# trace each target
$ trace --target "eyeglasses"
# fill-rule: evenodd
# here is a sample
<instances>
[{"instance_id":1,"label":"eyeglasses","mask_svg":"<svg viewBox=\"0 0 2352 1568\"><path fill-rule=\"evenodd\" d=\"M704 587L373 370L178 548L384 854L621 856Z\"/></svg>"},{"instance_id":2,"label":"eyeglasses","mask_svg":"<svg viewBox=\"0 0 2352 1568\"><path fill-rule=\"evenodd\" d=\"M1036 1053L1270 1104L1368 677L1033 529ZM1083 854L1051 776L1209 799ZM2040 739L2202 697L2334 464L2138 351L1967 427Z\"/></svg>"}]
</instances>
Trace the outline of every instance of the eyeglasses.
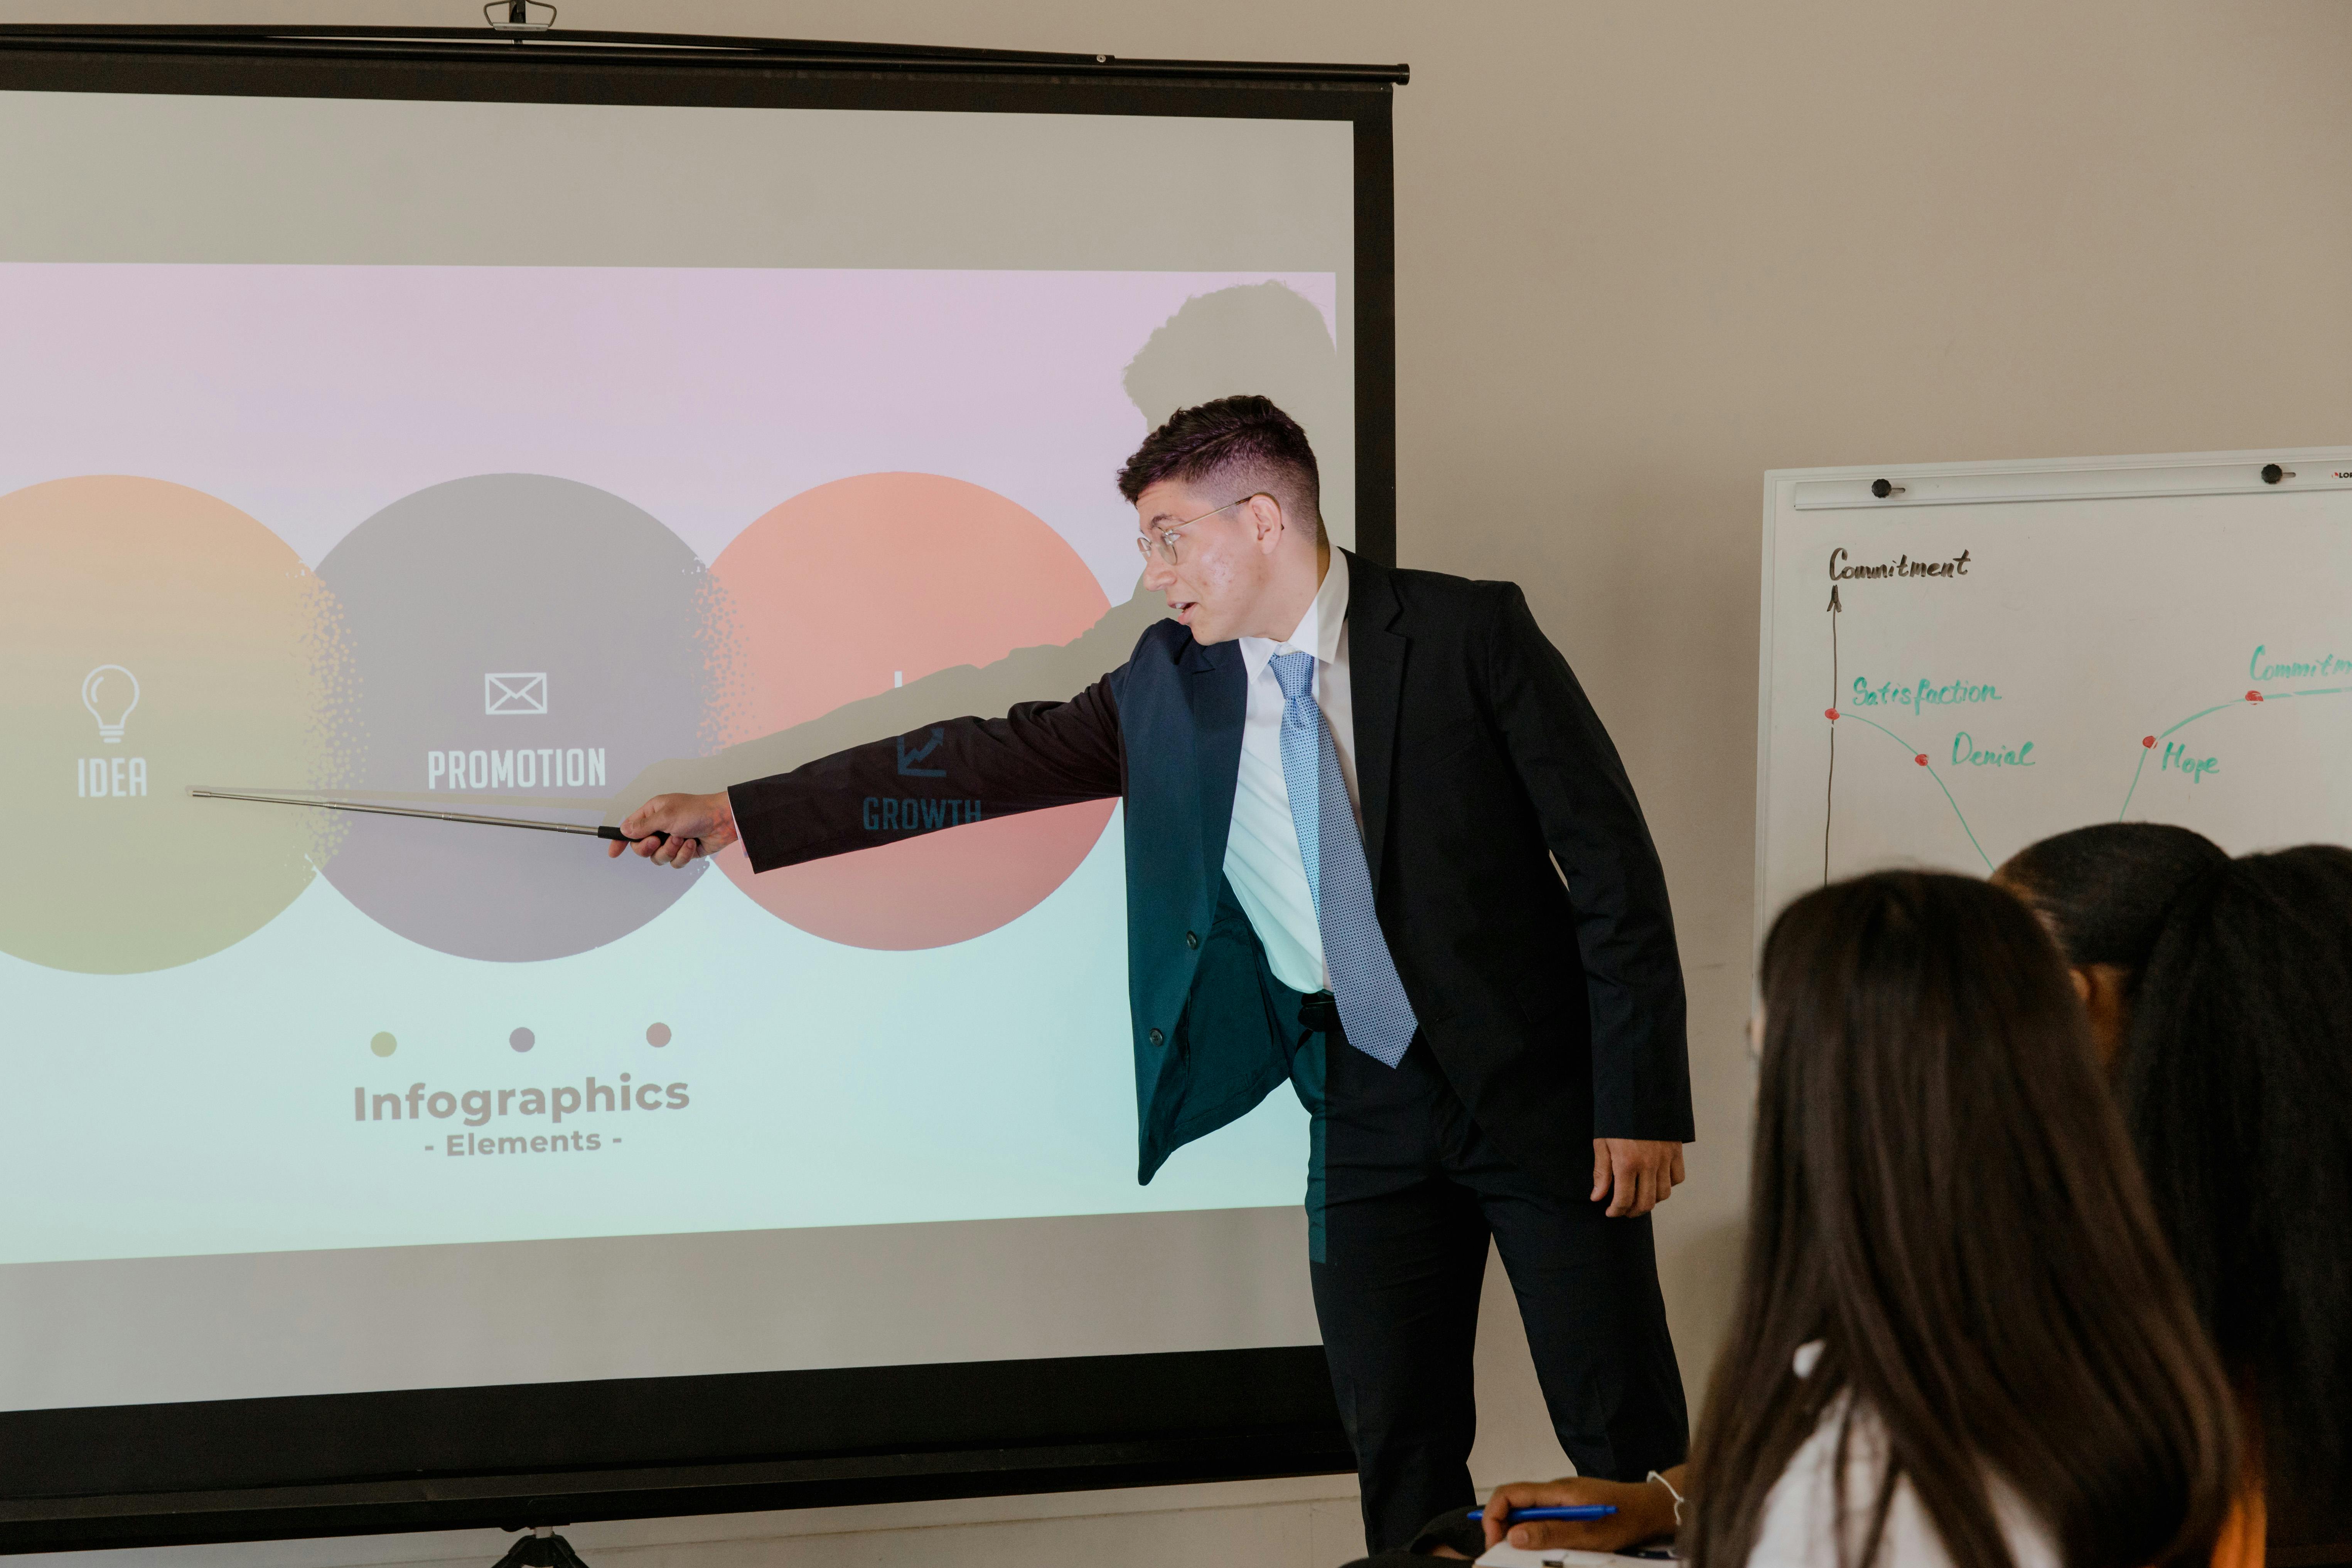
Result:
<instances>
[{"instance_id":1,"label":"eyeglasses","mask_svg":"<svg viewBox=\"0 0 2352 1568\"><path fill-rule=\"evenodd\" d=\"M1139 535L1136 540L1137 549L1148 559L1156 553L1170 565L1179 563L1180 530L1221 512L1226 511L1267 492L1259 491L1159 530L1148 535Z\"/></svg>"}]
</instances>

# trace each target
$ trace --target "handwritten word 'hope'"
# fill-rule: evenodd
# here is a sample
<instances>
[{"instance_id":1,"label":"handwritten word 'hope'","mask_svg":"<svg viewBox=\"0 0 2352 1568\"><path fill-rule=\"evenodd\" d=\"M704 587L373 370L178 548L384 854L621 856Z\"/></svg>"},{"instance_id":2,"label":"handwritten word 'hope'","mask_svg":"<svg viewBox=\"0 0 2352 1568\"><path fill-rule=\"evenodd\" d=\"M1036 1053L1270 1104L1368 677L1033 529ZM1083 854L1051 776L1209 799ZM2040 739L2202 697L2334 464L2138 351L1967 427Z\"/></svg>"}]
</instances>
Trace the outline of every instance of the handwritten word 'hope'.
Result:
<instances>
[{"instance_id":1,"label":"handwritten word 'hope'","mask_svg":"<svg viewBox=\"0 0 2352 1568\"><path fill-rule=\"evenodd\" d=\"M2208 773L2218 772L2218 759L2214 757L2197 757L2190 755L2180 742L2167 742L2159 764L2160 771L2176 771L2188 773L2193 784Z\"/></svg>"}]
</instances>

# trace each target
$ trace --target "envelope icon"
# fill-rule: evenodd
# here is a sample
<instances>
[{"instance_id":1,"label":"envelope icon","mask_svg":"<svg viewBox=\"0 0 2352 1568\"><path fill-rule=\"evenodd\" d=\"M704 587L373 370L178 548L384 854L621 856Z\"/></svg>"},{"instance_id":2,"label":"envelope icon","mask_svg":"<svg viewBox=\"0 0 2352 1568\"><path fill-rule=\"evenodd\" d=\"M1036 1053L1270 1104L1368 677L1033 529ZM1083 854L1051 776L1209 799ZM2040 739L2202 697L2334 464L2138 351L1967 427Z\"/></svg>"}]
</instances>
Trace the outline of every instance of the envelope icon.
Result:
<instances>
[{"instance_id":1,"label":"envelope icon","mask_svg":"<svg viewBox=\"0 0 2352 1568\"><path fill-rule=\"evenodd\" d=\"M547 675L543 672L515 672L511 673L485 673L485 713L490 715L543 715L547 713Z\"/></svg>"}]
</instances>

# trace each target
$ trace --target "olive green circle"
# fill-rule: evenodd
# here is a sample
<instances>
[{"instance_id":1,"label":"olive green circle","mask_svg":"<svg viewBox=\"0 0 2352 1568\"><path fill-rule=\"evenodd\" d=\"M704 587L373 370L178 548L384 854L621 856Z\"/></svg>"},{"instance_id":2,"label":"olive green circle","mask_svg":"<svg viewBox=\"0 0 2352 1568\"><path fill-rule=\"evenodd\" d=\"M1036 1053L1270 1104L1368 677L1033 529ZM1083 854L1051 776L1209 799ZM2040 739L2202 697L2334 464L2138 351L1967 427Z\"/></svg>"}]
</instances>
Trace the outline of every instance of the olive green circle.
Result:
<instances>
[{"instance_id":1,"label":"olive green circle","mask_svg":"<svg viewBox=\"0 0 2352 1568\"><path fill-rule=\"evenodd\" d=\"M396 1037L389 1032L378 1032L370 1040L370 1050L379 1058L388 1058L394 1054L397 1047Z\"/></svg>"},{"instance_id":2,"label":"olive green circle","mask_svg":"<svg viewBox=\"0 0 2352 1568\"><path fill-rule=\"evenodd\" d=\"M88 474L34 485L0 498L0 798L44 826L10 857L9 897L0 900L0 951L51 968L97 974L142 973L198 961L239 942L275 918L303 891L341 837L341 814L202 798L189 792L202 785L269 795L333 790L342 782L352 680L340 610L289 545L253 518L218 500L160 479Z\"/></svg>"}]
</instances>

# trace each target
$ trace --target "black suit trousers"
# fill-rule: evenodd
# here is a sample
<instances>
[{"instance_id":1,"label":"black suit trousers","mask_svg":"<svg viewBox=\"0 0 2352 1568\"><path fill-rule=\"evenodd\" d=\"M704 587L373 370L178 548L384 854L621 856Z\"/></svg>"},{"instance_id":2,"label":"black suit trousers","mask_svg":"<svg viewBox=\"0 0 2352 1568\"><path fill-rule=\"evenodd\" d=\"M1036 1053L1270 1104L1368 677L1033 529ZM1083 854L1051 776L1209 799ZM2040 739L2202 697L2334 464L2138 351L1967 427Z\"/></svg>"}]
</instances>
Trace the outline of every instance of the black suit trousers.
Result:
<instances>
[{"instance_id":1,"label":"black suit trousers","mask_svg":"<svg viewBox=\"0 0 2352 1568\"><path fill-rule=\"evenodd\" d=\"M1313 1294L1339 1405L1358 1458L1368 1551L1403 1548L1433 1517L1475 1501L1467 1463L1475 1430L1473 1349L1490 1237L1511 1279L1554 1430L1580 1475L1633 1481L1685 1458L1688 1415L1656 1277L1651 1220L1605 1217L1603 1204L1567 1202L1513 1165L1476 1127L1420 1036L1393 1069L1347 1044L1333 1017L1308 1003L1301 1021L1329 1026L1307 1034L1294 1059L1294 1086L1313 1119L1307 1199Z\"/></svg>"}]
</instances>

